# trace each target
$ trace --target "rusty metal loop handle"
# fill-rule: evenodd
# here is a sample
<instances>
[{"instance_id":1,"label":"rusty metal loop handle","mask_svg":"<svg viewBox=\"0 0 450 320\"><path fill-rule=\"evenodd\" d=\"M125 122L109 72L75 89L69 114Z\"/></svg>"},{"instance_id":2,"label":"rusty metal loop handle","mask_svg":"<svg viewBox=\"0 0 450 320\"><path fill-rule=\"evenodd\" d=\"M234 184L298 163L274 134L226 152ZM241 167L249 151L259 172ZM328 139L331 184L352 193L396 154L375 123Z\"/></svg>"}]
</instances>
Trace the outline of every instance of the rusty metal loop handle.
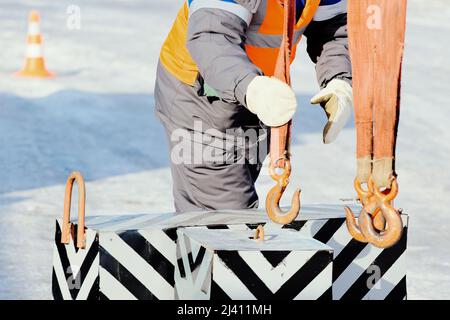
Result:
<instances>
[{"instance_id":1,"label":"rusty metal loop handle","mask_svg":"<svg viewBox=\"0 0 450 320\"><path fill-rule=\"evenodd\" d=\"M264 227L263 225L259 225L255 231L254 240L264 241L265 239L265 232Z\"/></svg>"},{"instance_id":2,"label":"rusty metal loop handle","mask_svg":"<svg viewBox=\"0 0 450 320\"><path fill-rule=\"evenodd\" d=\"M65 244L69 244L70 240L71 227L70 220L70 213L73 185L76 181L78 188L78 217L77 240L77 248L85 249L85 201L86 195L85 188L85 184L84 180L82 176L79 172L72 172L68 178L66 183L64 203L63 223L62 228L61 243Z\"/></svg>"}]
</instances>

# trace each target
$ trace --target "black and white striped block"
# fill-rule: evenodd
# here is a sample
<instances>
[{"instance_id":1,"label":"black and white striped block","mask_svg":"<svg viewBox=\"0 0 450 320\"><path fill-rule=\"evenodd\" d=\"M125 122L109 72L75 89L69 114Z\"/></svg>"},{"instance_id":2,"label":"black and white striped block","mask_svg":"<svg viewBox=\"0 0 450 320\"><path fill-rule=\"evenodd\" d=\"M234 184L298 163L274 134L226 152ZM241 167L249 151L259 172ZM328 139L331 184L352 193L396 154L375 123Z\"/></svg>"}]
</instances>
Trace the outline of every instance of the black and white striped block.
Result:
<instances>
[{"instance_id":1,"label":"black and white striped block","mask_svg":"<svg viewBox=\"0 0 450 320\"><path fill-rule=\"evenodd\" d=\"M138 299L169 300L175 298L174 281L174 273L176 262L176 228L186 226L200 226L224 224L229 225L244 225L249 221L255 223L261 219L261 215L252 215L247 212L222 212L218 213L210 212L179 214L152 214L86 217L86 249L77 249L75 245L77 232L72 230L70 241L67 245L61 244L61 219L56 221L55 245L53 261L53 274L52 289L54 299ZM77 228L76 221L72 221L73 229Z\"/></svg>"},{"instance_id":2,"label":"black and white striped block","mask_svg":"<svg viewBox=\"0 0 450 320\"><path fill-rule=\"evenodd\" d=\"M175 291L176 299L189 300L205 299L210 300L311 300L332 298L330 289L332 282L332 249L325 245L313 239L303 237L296 232L289 230L276 230L266 234L266 241L252 240L252 232L246 231L224 230L206 230L198 228L178 229L177 258L177 265L175 271Z\"/></svg>"},{"instance_id":3,"label":"black and white striped block","mask_svg":"<svg viewBox=\"0 0 450 320\"><path fill-rule=\"evenodd\" d=\"M86 216L86 249L75 249L73 237L68 245L61 244L61 220L57 221L56 228L53 269L53 295L55 299L175 299L175 272L177 264L177 229L183 227L203 229L230 229L236 231L252 230L260 224L266 224L266 230L279 230L280 226L269 223L265 212L256 210L245 210L241 211L217 211L180 214L151 214L112 216ZM352 239L346 229L342 206L304 206L298 221L283 227L297 231L305 237L313 238L325 244L333 249L333 284L329 288L327 294L332 295L333 299L406 299L406 266L407 216L403 215L405 227L401 241L390 249L379 249L369 244L360 243ZM75 229L77 221L73 221Z\"/></svg>"},{"instance_id":4,"label":"black and white striped block","mask_svg":"<svg viewBox=\"0 0 450 320\"><path fill-rule=\"evenodd\" d=\"M408 215L402 215L404 227L402 237L398 243L389 249L381 249L369 244L356 241L349 235L345 221L345 217L341 216L340 208L328 208L322 211L332 213L328 218L320 219L305 215L303 220L296 221L285 227L295 229L305 236L311 237L333 248L334 253L333 264L333 284L332 291L334 300L405 300L407 295L406 274L406 258L408 223ZM339 211L332 214L335 209ZM317 208L324 208L323 205Z\"/></svg>"}]
</instances>

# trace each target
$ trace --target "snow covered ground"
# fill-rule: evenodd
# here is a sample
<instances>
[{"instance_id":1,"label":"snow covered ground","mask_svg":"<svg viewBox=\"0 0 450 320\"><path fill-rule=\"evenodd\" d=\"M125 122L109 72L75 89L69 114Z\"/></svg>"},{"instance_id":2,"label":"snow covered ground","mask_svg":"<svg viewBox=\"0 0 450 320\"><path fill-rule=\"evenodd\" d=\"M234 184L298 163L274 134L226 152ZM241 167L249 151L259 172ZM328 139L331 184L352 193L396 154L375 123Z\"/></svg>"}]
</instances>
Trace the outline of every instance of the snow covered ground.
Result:
<instances>
[{"instance_id":1,"label":"snow covered ground","mask_svg":"<svg viewBox=\"0 0 450 320\"><path fill-rule=\"evenodd\" d=\"M80 170L87 180L87 215L172 211L171 183L164 133L153 113L153 88L158 50L183 0L59 0L1 0L0 9L0 299L26 298L31 299L50 299L52 244L55 217L62 214L65 177L73 170ZM409 299L450 299L450 251L449 214L445 211L450 208L450 133L447 122L450 117L448 101L450 66L449 62L450 4L445 0L410 0L403 86L403 101L398 146L398 169L401 192L397 202L410 216L408 259L408 279ZM340 199L354 196L352 182L354 175L355 131L351 123L335 144L327 146L321 144L322 112L308 104L308 100L317 90L313 67L302 49L293 68L294 82L301 108L295 120L296 125L293 152L295 164L291 186L302 185L304 203L336 203ZM27 12L34 7L41 12L48 68L59 74L55 79L40 81L11 78L10 74L22 66L25 41ZM81 30L67 28L67 8L76 4L81 10ZM258 183L259 194L264 194L272 184L268 176L262 176Z\"/></svg>"}]
</instances>

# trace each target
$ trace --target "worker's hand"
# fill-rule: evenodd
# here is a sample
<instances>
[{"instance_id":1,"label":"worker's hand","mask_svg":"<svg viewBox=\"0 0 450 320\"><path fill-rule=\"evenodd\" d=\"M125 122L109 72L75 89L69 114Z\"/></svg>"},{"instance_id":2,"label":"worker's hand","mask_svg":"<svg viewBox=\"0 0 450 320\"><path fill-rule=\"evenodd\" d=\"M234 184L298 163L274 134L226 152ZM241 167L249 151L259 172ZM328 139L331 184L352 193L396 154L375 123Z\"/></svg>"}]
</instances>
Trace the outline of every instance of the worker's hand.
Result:
<instances>
[{"instance_id":1,"label":"worker's hand","mask_svg":"<svg viewBox=\"0 0 450 320\"><path fill-rule=\"evenodd\" d=\"M310 100L312 104L319 104L323 107L328 118L328 122L325 126L323 132L323 140L326 145L334 141L349 119L353 108L353 99L352 88L346 81L335 79L328 83L327 87L322 90Z\"/></svg>"},{"instance_id":2,"label":"worker's hand","mask_svg":"<svg viewBox=\"0 0 450 320\"><path fill-rule=\"evenodd\" d=\"M256 76L250 83L247 90L246 97L247 108L253 113L257 115L260 120L267 126L276 127L283 125L290 121L295 113L297 108L297 103L295 94L289 85L273 77L261 76Z\"/></svg>"}]
</instances>

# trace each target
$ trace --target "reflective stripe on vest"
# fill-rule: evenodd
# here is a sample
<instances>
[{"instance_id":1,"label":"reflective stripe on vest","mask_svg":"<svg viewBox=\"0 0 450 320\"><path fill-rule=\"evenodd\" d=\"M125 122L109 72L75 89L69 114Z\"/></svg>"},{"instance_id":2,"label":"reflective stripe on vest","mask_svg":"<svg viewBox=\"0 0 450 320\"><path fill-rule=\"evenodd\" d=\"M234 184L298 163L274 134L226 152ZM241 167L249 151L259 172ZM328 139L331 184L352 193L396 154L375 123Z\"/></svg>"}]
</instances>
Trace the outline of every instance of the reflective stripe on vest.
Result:
<instances>
[{"instance_id":1,"label":"reflective stripe on vest","mask_svg":"<svg viewBox=\"0 0 450 320\"><path fill-rule=\"evenodd\" d=\"M258 11L254 16L247 31L245 47L246 52L250 60L268 76L273 76L278 54L282 39L284 18L284 9L279 0L262 0ZM189 15L189 9L186 1L183 7L179 12L177 17L167 38L162 47L160 57L161 62L168 71L178 79L186 84L193 85L198 76L198 68L186 48L187 30ZM307 0L301 16L296 25L294 37L295 43L291 57L291 63L294 59L297 45L304 31L313 18L320 4L321 0Z\"/></svg>"}]
</instances>

